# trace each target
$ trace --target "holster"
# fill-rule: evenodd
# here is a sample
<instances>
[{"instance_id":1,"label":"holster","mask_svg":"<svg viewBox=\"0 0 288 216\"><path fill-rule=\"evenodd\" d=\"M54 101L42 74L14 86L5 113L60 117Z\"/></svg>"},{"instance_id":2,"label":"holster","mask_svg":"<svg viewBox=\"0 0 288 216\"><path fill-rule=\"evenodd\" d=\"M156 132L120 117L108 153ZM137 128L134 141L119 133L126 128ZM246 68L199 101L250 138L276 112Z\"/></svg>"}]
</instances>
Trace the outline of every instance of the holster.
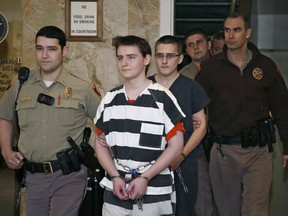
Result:
<instances>
[{"instance_id":1,"label":"holster","mask_svg":"<svg viewBox=\"0 0 288 216\"><path fill-rule=\"evenodd\" d=\"M201 143L203 146L204 151L205 155L206 158L209 163L210 159L210 154L214 141L212 135L211 129L208 127L205 135L201 142Z\"/></svg>"},{"instance_id":2,"label":"holster","mask_svg":"<svg viewBox=\"0 0 288 216\"><path fill-rule=\"evenodd\" d=\"M84 130L83 135L83 140L81 144L80 145L81 148L76 144L72 137L67 137L67 140L74 150L78 156L80 161L89 169L93 171L97 170L101 171L102 174L103 172L103 177L105 172L104 170L95 156L95 152L93 148L88 142L91 133L91 129L88 127L87 126Z\"/></svg>"},{"instance_id":3,"label":"holster","mask_svg":"<svg viewBox=\"0 0 288 216\"><path fill-rule=\"evenodd\" d=\"M258 146L263 147L267 145L269 150L269 152L273 152L273 145L276 141L275 134L275 126L272 119L270 118L266 118L262 120L261 120L254 126L245 129L241 131L241 133L235 136L226 136L216 135L210 132L210 136L212 141L212 145L213 145L213 141L218 143L221 144L241 144L241 147L245 148ZM203 143L204 148L205 150L205 146L209 147L209 138L205 143ZM210 156L210 151L209 154Z\"/></svg>"},{"instance_id":4,"label":"holster","mask_svg":"<svg viewBox=\"0 0 288 216\"><path fill-rule=\"evenodd\" d=\"M275 131L275 127L272 119L271 118L267 118L258 122L255 126L242 130L241 135L241 145L243 148L259 146L262 147L268 145L269 151L269 152L273 152L273 148L272 144L276 142Z\"/></svg>"},{"instance_id":5,"label":"holster","mask_svg":"<svg viewBox=\"0 0 288 216\"><path fill-rule=\"evenodd\" d=\"M74 149L72 148L66 150L65 151L59 152L56 155L58 160L61 167L61 168L63 175L66 175L76 171L79 171L81 167L80 166L81 164L78 158L78 156Z\"/></svg>"}]
</instances>

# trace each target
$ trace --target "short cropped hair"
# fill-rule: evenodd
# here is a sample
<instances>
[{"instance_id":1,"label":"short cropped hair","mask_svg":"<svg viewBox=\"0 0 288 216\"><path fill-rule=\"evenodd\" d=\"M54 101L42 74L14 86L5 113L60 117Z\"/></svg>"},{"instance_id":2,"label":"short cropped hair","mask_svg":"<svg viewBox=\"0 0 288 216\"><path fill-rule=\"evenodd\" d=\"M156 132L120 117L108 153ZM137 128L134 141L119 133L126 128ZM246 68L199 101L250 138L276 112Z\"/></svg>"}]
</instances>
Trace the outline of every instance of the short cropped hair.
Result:
<instances>
[{"instance_id":1,"label":"short cropped hair","mask_svg":"<svg viewBox=\"0 0 288 216\"><path fill-rule=\"evenodd\" d=\"M192 28L194 29L190 29L185 35L184 40L186 44L186 42L187 38L193 35L198 34L202 35L206 41L209 41L208 34L203 29L199 28Z\"/></svg>"},{"instance_id":2,"label":"short cropped hair","mask_svg":"<svg viewBox=\"0 0 288 216\"><path fill-rule=\"evenodd\" d=\"M37 39L37 38L41 36L48 38L58 39L60 45L62 50L66 45L66 36L64 32L59 28L55 26L44 26L38 31L35 38L35 43Z\"/></svg>"},{"instance_id":3,"label":"short cropped hair","mask_svg":"<svg viewBox=\"0 0 288 216\"><path fill-rule=\"evenodd\" d=\"M157 46L160 44L173 44L177 45L179 55L180 54L182 53L182 45L180 41L177 37L170 35L165 35L161 37L157 40L157 41L155 45L155 54L156 52Z\"/></svg>"},{"instance_id":4,"label":"short cropped hair","mask_svg":"<svg viewBox=\"0 0 288 216\"><path fill-rule=\"evenodd\" d=\"M243 19L245 27L245 29L247 29L251 28L250 18L246 15L242 13L238 12L234 12L232 13L228 16L226 18L224 22L225 23L228 18L236 18L241 17Z\"/></svg>"},{"instance_id":5,"label":"short cropped hair","mask_svg":"<svg viewBox=\"0 0 288 216\"><path fill-rule=\"evenodd\" d=\"M216 32L212 35L211 40L212 41L215 39L220 40L224 39L223 40L225 39L224 32L223 30L220 31Z\"/></svg>"}]
</instances>

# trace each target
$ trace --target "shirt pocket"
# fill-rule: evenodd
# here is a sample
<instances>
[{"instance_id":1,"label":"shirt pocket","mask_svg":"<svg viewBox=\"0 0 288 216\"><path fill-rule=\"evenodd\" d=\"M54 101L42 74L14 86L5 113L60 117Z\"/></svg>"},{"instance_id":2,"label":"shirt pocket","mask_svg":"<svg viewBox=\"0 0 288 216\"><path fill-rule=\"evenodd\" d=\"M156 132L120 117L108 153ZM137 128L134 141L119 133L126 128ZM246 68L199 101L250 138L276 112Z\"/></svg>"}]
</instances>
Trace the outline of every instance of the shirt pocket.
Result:
<instances>
[{"instance_id":1,"label":"shirt pocket","mask_svg":"<svg viewBox=\"0 0 288 216\"><path fill-rule=\"evenodd\" d=\"M25 126L29 125L37 120L37 115L35 112L37 101L32 99L30 100L21 100L21 99L17 101L17 104L16 109L18 116L18 122L21 127L25 127Z\"/></svg>"},{"instance_id":2,"label":"shirt pocket","mask_svg":"<svg viewBox=\"0 0 288 216\"><path fill-rule=\"evenodd\" d=\"M146 123L142 123L141 126L140 132L140 136L139 145L151 148L159 148L161 147L164 130L164 125L160 124Z\"/></svg>"},{"instance_id":3,"label":"shirt pocket","mask_svg":"<svg viewBox=\"0 0 288 216\"><path fill-rule=\"evenodd\" d=\"M71 100L67 101L64 100L62 102L61 100L61 104L56 103L55 106L55 116L54 114L55 122L57 122L61 125L68 126L73 125L75 121L77 121L78 118L82 118L81 117L77 115L80 115L79 110L79 105L78 101L69 99Z\"/></svg>"}]
</instances>

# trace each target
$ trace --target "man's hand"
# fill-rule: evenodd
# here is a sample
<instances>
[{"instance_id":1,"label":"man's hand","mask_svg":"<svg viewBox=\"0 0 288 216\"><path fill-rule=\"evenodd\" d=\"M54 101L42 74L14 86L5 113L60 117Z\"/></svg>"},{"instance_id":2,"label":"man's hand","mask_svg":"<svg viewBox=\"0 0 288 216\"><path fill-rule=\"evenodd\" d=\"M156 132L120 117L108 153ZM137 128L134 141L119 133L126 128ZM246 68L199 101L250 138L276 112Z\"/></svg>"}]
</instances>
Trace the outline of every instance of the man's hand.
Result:
<instances>
[{"instance_id":1,"label":"man's hand","mask_svg":"<svg viewBox=\"0 0 288 216\"><path fill-rule=\"evenodd\" d=\"M3 156L5 160L7 166L12 169L20 169L23 165L23 159L24 159L23 155L19 152L14 151L10 151L10 152L3 153Z\"/></svg>"},{"instance_id":2,"label":"man's hand","mask_svg":"<svg viewBox=\"0 0 288 216\"><path fill-rule=\"evenodd\" d=\"M23 160L24 158L22 154L18 152L12 150L13 136L13 125L12 121L10 121L0 118L0 134L1 134L0 138L0 142L2 154L5 160L7 166L12 169L20 169L23 165Z\"/></svg>"},{"instance_id":3,"label":"man's hand","mask_svg":"<svg viewBox=\"0 0 288 216\"><path fill-rule=\"evenodd\" d=\"M193 126L194 130L200 127L201 125L201 120L194 116L192 116Z\"/></svg>"},{"instance_id":4,"label":"man's hand","mask_svg":"<svg viewBox=\"0 0 288 216\"><path fill-rule=\"evenodd\" d=\"M121 200L128 200L129 198L126 188L126 184L124 180L119 177L117 177L112 180L113 182L113 191L114 195L115 195Z\"/></svg>"},{"instance_id":5,"label":"man's hand","mask_svg":"<svg viewBox=\"0 0 288 216\"><path fill-rule=\"evenodd\" d=\"M286 165L287 167L288 155L283 155L282 161L282 165L285 169Z\"/></svg>"},{"instance_id":6,"label":"man's hand","mask_svg":"<svg viewBox=\"0 0 288 216\"><path fill-rule=\"evenodd\" d=\"M129 196L129 199L133 200L141 198L147 193L147 189L148 181L144 178L140 177L136 177L132 182L130 182L128 189L127 187L127 192Z\"/></svg>"},{"instance_id":7,"label":"man's hand","mask_svg":"<svg viewBox=\"0 0 288 216\"><path fill-rule=\"evenodd\" d=\"M181 162L185 159L183 154L180 155L172 162L170 166L173 172L174 171L175 171L177 167L181 164Z\"/></svg>"}]
</instances>

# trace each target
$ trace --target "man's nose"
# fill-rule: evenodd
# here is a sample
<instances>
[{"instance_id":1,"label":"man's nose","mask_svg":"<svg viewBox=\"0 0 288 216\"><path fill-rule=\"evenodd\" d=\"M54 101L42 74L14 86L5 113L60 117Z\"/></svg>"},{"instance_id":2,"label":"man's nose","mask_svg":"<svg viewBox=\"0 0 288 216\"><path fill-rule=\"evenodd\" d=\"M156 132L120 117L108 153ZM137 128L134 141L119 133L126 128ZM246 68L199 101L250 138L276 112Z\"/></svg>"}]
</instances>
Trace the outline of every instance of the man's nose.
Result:
<instances>
[{"instance_id":1,"label":"man's nose","mask_svg":"<svg viewBox=\"0 0 288 216\"><path fill-rule=\"evenodd\" d=\"M43 59L44 58L48 56L48 50L47 49L43 49L42 54Z\"/></svg>"}]
</instances>

